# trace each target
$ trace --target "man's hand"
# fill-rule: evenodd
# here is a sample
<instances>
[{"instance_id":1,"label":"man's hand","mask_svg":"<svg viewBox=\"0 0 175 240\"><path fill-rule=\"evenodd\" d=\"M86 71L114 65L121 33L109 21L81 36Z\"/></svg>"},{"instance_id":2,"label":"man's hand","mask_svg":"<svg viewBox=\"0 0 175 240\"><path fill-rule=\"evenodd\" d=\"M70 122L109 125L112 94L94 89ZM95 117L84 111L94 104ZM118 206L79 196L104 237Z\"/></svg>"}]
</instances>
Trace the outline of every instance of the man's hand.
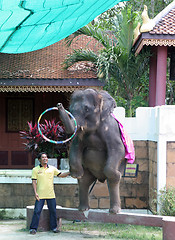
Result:
<instances>
[{"instance_id":1,"label":"man's hand","mask_svg":"<svg viewBox=\"0 0 175 240\"><path fill-rule=\"evenodd\" d=\"M58 177L62 177L62 178L66 177L70 175L70 174L69 170L68 172L62 172L62 173L58 175Z\"/></svg>"},{"instance_id":2,"label":"man's hand","mask_svg":"<svg viewBox=\"0 0 175 240\"><path fill-rule=\"evenodd\" d=\"M37 195L37 183L35 179L32 179L32 183L35 195L36 200L40 201L38 200L40 200L38 193Z\"/></svg>"},{"instance_id":3,"label":"man's hand","mask_svg":"<svg viewBox=\"0 0 175 240\"><path fill-rule=\"evenodd\" d=\"M36 193L35 196L36 200L40 201L39 195Z\"/></svg>"}]
</instances>

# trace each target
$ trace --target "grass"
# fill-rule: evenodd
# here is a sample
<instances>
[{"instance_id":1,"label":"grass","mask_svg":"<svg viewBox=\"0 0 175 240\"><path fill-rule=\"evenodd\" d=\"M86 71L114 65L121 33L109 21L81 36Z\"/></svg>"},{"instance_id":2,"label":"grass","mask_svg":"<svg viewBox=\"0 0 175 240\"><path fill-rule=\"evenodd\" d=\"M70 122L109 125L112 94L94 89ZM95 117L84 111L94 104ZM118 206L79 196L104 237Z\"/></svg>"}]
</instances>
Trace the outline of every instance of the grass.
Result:
<instances>
[{"instance_id":1,"label":"grass","mask_svg":"<svg viewBox=\"0 0 175 240\"><path fill-rule=\"evenodd\" d=\"M67 234L71 235L73 239L76 239L77 234L81 234L82 238L97 240L111 239L124 240L161 240L163 239L162 234L162 228L154 227L149 227L133 225L115 224L109 223L105 223L76 222L74 223L71 221L62 220L62 226L61 231L63 234L63 236ZM23 220L11 221L4 220L6 221L0 221L0 227L9 225L7 226L10 230L12 227L12 231L23 232L27 232L27 234L29 230L25 228L26 224L27 223ZM17 226L15 231L13 225ZM47 231L45 234L48 235Z\"/></svg>"},{"instance_id":2,"label":"grass","mask_svg":"<svg viewBox=\"0 0 175 240\"><path fill-rule=\"evenodd\" d=\"M69 232L76 232L84 234L88 234L91 235L90 239L91 237L92 239L92 235L96 235L96 239L100 238L107 239L116 239L121 240L119 239L132 240L162 240L162 228L154 227L138 226L134 225L114 224L108 223L110 224L97 223L79 222L71 223L73 222L68 222L64 223L63 221L62 227L62 231Z\"/></svg>"}]
</instances>

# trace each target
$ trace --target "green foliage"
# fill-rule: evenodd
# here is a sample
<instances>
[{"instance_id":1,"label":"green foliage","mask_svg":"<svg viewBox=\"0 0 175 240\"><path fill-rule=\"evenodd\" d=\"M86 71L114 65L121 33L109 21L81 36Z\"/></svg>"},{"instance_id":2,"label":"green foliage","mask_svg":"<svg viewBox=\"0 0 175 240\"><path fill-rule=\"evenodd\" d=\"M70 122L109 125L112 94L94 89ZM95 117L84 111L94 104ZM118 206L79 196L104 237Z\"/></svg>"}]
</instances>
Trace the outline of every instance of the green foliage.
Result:
<instances>
[{"instance_id":1,"label":"green foliage","mask_svg":"<svg viewBox=\"0 0 175 240\"><path fill-rule=\"evenodd\" d=\"M9 213L5 210L7 209L2 209L4 210L0 210L0 220L4 220L15 219L25 219L25 217L20 213L19 217L14 217L13 215L7 214Z\"/></svg>"},{"instance_id":2,"label":"green foliage","mask_svg":"<svg viewBox=\"0 0 175 240\"><path fill-rule=\"evenodd\" d=\"M70 46L73 40L78 37L84 35L92 37L102 44L103 46L107 48L111 46L111 40L110 38L103 29L99 28L99 26L98 24L92 25L94 24L90 23L89 24L78 30L71 35L66 38L65 37L65 41L68 47L69 46Z\"/></svg>"},{"instance_id":3,"label":"green foliage","mask_svg":"<svg viewBox=\"0 0 175 240\"><path fill-rule=\"evenodd\" d=\"M167 77L166 92L166 104L169 105L175 105L175 81L171 80L170 81Z\"/></svg>"},{"instance_id":4,"label":"green foliage","mask_svg":"<svg viewBox=\"0 0 175 240\"><path fill-rule=\"evenodd\" d=\"M158 193L157 195L157 191L153 191L152 195L153 197L151 204L151 210L153 213L153 214L157 215L157 214L165 216L175 216L175 187L170 186L170 187L160 190L159 195ZM158 205L160 206L160 210L159 212L156 210L157 206ZM158 194L158 199L157 201L157 196Z\"/></svg>"},{"instance_id":5,"label":"green foliage","mask_svg":"<svg viewBox=\"0 0 175 240\"><path fill-rule=\"evenodd\" d=\"M148 72L145 72L145 73L140 80L141 80L142 84L139 86L141 87L137 86L137 88L138 94L135 94L132 99L131 102L131 110L128 107L128 101L123 97L121 96L125 96L125 89L124 89L121 87L119 87L118 83L111 77L110 81L108 81L104 88L104 90L108 91L113 96L116 101L118 107L122 107L125 108L126 114L126 116L135 116L135 109L137 109L139 107L148 107L148 98L149 86L149 82L147 81L148 77ZM129 112L131 111L131 113Z\"/></svg>"},{"instance_id":6,"label":"green foliage","mask_svg":"<svg viewBox=\"0 0 175 240\"><path fill-rule=\"evenodd\" d=\"M31 152L37 155L41 152L46 152L49 158L50 157L58 157L59 155L59 151L58 146L54 144L46 141L40 134L36 122L33 126L32 122L28 122L29 131L20 131L20 137L25 140L24 144L26 150ZM49 139L56 141L60 140L64 138L66 134L64 128L60 123L60 122L55 123L55 119L50 121L45 120L45 124L40 124L41 133Z\"/></svg>"},{"instance_id":7,"label":"green foliage","mask_svg":"<svg viewBox=\"0 0 175 240\"><path fill-rule=\"evenodd\" d=\"M130 0L117 5L113 8L100 15L94 22L80 29L66 39L67 44L70 45L74 39L83 35L90 36L99 42L104 47L97 52L87 49L74 50L73 54L68 56L65 60L65 69L80 61L89 61L93 63L91 70L97 71L97 75L100 80L105 82L105 88L116 100L118 106L123 106L126 111L126 116L134 116L136 107L141 107L148 106L149 80L149 59L151 55L148 47L140 52L136 57L132 46L133 42L133 32L138 22L142 21L141 16L145 3L151 11L150 17L153 17L157 14L171 2L171 0L162 1L162 0L157 1L153 0ZM173 81L168 81L167 88L167 93L166 104L174 104L175 102L174 94L175 90L175 85Z\"/></svg>"},{"instance_id":8,"label":"green foliage","mask_svg":"<svg viewBox=\"0 0 175 240\"><path fill-rule=\"evenodd\" d=\"M133 9L138 11L141 12L143 11L144 5L147 5L149 9L149 14L151 18L155 17L159 12L163 10L166 6L172 2L172 0L140 0L142 1L138 0L131 0L127 2L126 1L126 5L132 5Z\"/></svg>"},{"instance_id":9,"label":"green foliage","mask_svg":"<svg viewBox=\"0 0 175 240\"><path fill-rule=\"evenodd\" d=\"M0 220L6 219L6 211L5 210L1 210L0 213Z\"/></svg>"},{"instance_id":10,"label":"green foliage","mask_svg":"<svg viewBox=\"0 0 175 240\"><path fill-rule=\"evenodd\" d=\"M82 223L84 222L76 223L72 224L67 222L62 225L62 230L68 232L81 232L81 234L87 233L87 238L89 238L88 235L92 237L90 238L97 239L114 239L143 240L161 240L162 238L162 229L157 227L150 227L140 226L125 224L117 224L105 223L107 224L101 223ZM94 230L96 234L96 238L92 238Z\"/></svg>"},{"instance_id":11,"label":"green foliage","mask_svg":"<svg viewBox=\"0 0 175 240\"><path fill-rule=\"evenodd\" d=\"M115 25L119 27L118 32L115 33L115 39L112 47L103 51L99 56L98 64L97 65L101 75L110 82L112 81L112 84L107 84L106 88L117 101L117 105L125 107L127 116L135 116L135 109L140 106L148 106L148 85L149 81L148 70L148 63L150 55L150 51L143 51L136 57L132 48L133 38L133 33L136 23L137 14L134 11L133 13L131 8L127 8L122 10L121 14L117 17ZM113 85L114 79L117 83L116 86L118 86L118 96L113 94L113 88L109 85Z\"/></svg>"},{"instance_id":12,"label":"green foliage","mask_svg":"<svg viewBox=\"0 0 175 240\"><path fill-rule=\"evenodd\" d=\"M101 14L98 18L98 19L102 24L100 25L104 26L109 25L113 25L113 20L117 14L119 14L124 7L132 7L132 10L138 12L138 18L140 15L140 21L141 19L141 14L144 8L144 4L148 6L148 13L151 19L152 18L153 18L168 5L173 1L171 0L128 0L130 1L125 1L121 4L118 4L112 8L105 12Z\"/></svg>"},{"instance_id":13,"label":"green foliage","mask_svg":"<svg viewBox=\"0 0 175 240\"><path fill-rule=\"evenodd\" d=\"M103 48L96 53L89 49L88 50L84 49L76 50L70 55L68 55L64 62L65 68L67 68L80 61L91 61L93 64L93 70L97 70L98 78L106 82L106 90L116 99L121 100L116 104L119 106L125 105L127 115L130 116L134 115L134 108L138 106L139 101L142 101L141 107L146 105L146 99L145 95L148 91L144 91L144 95L140 96L144 86L143 86L148 79L145 74L148 68L148 63L150 55L149 51L143 51L137 56L135 56L132 46L133 42L133 32L136 25L137 13L133 11L131 7L127 7L122 9L120 14L116 15L112 25L108 26L97 22L94 25L90 24L82 28L66 39L67 44L70 45L75 38L82 35L90 36L102 44Z\"/></svg>"},{"instance_id":14,"label":"green foliage","mask_svg":"<svg viewBox=\"0 0 175 240\"><path fill-rule=\"evenodd\" d=\"M78 62L81 61L89 61L95 64L96 64L97 60L97 56L92 50L88 49L79 49L77 50L73 50L73 54L71 55L67 55L69 56L65 59L64 64L64 69L66 69L73 65L73 64ZM94 65L94 69L95 71L95 67Z\"/></svg>"},{"instance_id":15,"label":"green foliage","mask_svg":"<svg viewBox=\"0 0 175 240\"><path fill-rule=\"evenodd\" d=\"M175 216L175 189L174 187L170 187L168 188L166 190L166 188L160 191L160 205L161 207L160 214L166 216Z\"/></svg>"}]
</instances>

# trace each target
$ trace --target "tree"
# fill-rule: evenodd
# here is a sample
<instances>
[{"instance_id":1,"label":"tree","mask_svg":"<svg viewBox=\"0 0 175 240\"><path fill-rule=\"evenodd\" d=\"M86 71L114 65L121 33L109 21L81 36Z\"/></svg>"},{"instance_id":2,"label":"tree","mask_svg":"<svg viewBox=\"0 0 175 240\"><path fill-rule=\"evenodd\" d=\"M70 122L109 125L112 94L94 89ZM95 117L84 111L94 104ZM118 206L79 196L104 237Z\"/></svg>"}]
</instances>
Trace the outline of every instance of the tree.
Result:
<instances>
[{"instance_id":1,"label":"tree","mask_svg":"<svg viewBox=\"0 0 175 240\"><path fill-rule=\"evenodd\" d=\"M150 6L150 17L153 18L169 4L173 1L171 0L140 0L142 1L138 0L131 0L128 2L125 3L130 6L131 4L133 8L133 10L136 10L140 12L141 11L142 13L144 5Z\"/></svg>"},{"instance_id":2,"label":"tree","mask_svg":"<svg viewBox=\"0 0 175 240\"><path fill-rule=\"evenodd\" d=\"M112 8L103 13L97 17L94 21L96 21L96 23L100 23L97 25L101 28L105 28L107 26L108 30L112 25L113 27L113 22L117 15L121 15L120 14L123 8L132 8L132 12L133 11L137 13L137 21L142 22L141 15L143 11L144 7L144 5L147 5L148 7L148 13L151 19L152 18L153 18L160 12L168 5L173 1L171 0L128 0L130 1L125 1L116 5Z\"/></svg>"},{"instance_id":3,"label":"tree","mask_svg":"<svg viewBox=\"0 0 175 240\"><path fill-rule=\"evenodd\" d=\"M69 68L71 66L75 63L82 61L90 61L94 64L94 68L96 68L98 76L100 79L107 82L107 90L112 94L114 98L117 98L117 95L121 97L124 101L126 105L126 109L127 115L133 116L132 101L137 95L138 97L143 85L143 77L148 68L148 63L150 54L148 51L144 51L136 57L133 50L132 46L133 42L133 32L136 25L136 20L137 14L132 11L131 8L126 7L117 16L110 25L108 29L108 24L102 24L100 28L100 23L95 23L94 25L90 24L82 28L67 38L67 44L71 44L71 43L77 36L84 35L90 36L97 40L98 42L102 44L103 48L96 53L89 49L84 49L74 50L73 54L68 56L65 60L65 68Z\"/></svg>"},{"instance_id":4,"label":"tree","mask_svg":"<svg viewBox=\"0 0 175 240\"><path fill-rule=\"evenodd\" d=\"M125 1L121 4L118 4L112 8L102 14L97 18L104 21L106 20L111 21L112 18L115 17L116 13L120 13L121 9L123 9L123 6L128 7L132 7L133 11L137 11L141 16L141 12L143 11L144 5L151 6L149 7L148 7L150 18L153 18L168 5L174 0L128 0L130 1Z\"/></svg>"}]
</instances>

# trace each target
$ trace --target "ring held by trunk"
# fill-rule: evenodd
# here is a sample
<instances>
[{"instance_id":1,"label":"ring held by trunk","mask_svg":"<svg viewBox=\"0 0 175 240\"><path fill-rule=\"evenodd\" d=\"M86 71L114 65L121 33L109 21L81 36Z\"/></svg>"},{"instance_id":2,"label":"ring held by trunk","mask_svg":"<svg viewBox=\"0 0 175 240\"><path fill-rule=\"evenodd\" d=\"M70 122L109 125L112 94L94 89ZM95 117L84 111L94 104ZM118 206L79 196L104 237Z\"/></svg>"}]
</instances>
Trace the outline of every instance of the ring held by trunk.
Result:
<instances>
[{"instance_id":1,"label":"ring held by trunk","mask_svg":"<svg viewBox=\"0 0 175 240\"><path fill-rule=\"evenodd\" d=\"M69 111L65 110L70 117L74 120L75 128L74 132L68 139L61 141L55 141L48 138L41 132L40 125L40 121L43 115L47 112L53 110L58 110L58 108L57 107L54 107L47 109L42 113L41 114L38 119L38 123L37 124L38 130L41 136L47 141L51 143L58 144L63 144L69 141L75 136L77 129L77 123L75 118L74 117Z\"/></svg>"}]
</instances>

